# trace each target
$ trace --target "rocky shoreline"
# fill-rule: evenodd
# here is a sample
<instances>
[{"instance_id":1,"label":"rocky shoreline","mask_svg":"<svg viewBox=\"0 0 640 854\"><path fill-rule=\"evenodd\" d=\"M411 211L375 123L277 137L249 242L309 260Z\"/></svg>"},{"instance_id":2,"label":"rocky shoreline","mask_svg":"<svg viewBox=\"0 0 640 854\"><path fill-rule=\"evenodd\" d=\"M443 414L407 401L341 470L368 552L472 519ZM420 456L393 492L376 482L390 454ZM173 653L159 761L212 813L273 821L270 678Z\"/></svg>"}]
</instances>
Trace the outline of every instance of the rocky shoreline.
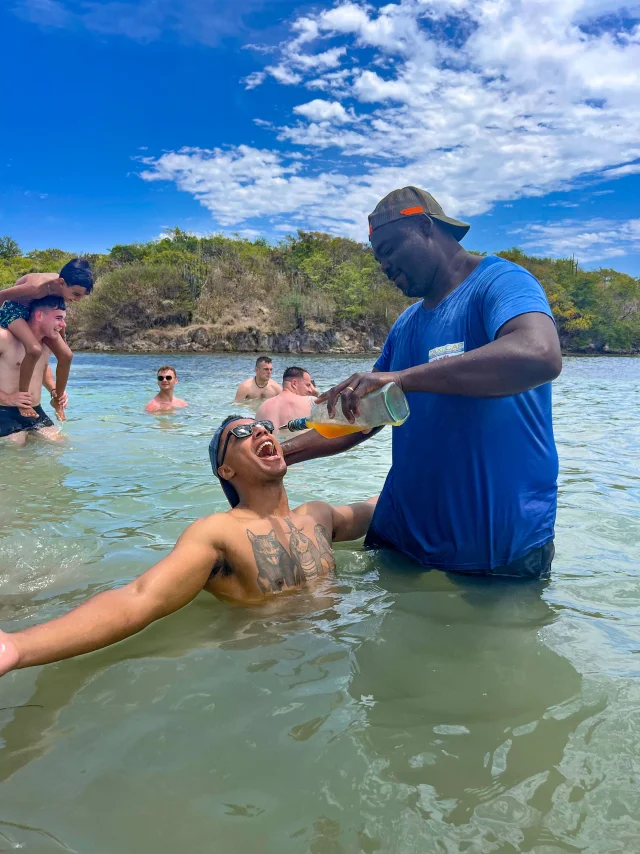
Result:
<instances>
[{"instance_id":1,"label":"rocky shoreline","mask_svg":"<svg viewBox=\"0 0 640 854\"><path fill-rule=\"evenodd\" d=\"M388 333L386 327L355 323L334 328L303 328L288 332L266 332L250 326L243 329L224 330L212 325L197 325L167 329L153 329L134 335L126 340L100 341L91 341L79 336L69 335L69 341L75 352L165 353L186 352L236 352L356 355L363 354L376 354L380 352ZM640 355L640 349L617 350L605 344L599 346L592 344L580 349L562 347L564 355L605 355L618 356Z\"/></svg>"},{"instance_id":2,"label":"rocky shoreline","mask_svg":"<svg viewBox=\"0 0 640 854\"><path fill-rule=\"evenodd\" d=\"M128 339L109 342L91 341L81 337L68 336L74 351L103 352L161 353L176 352L256 352L312 354L317 353L350 354L379 353L387 336L386 328L355 324L331 329L300 329L290 332L265 332L254 327L233 331L225 331L213 326L200 325L174 329L151 329Z\"/></svg>"}]
</instances>

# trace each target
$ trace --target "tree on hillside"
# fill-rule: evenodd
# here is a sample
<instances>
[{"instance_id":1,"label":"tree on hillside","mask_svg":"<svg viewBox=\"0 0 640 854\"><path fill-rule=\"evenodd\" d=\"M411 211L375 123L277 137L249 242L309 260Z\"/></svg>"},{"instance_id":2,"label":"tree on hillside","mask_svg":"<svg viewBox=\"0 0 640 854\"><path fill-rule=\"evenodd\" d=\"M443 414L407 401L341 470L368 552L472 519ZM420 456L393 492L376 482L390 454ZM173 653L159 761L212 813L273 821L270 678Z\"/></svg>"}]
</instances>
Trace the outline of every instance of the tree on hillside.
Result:
<instances>
[{"instance_id":1,"label":"tree on hillside","mask_svg":"<svg viewBox=\"0 0 640 854\"><path fill-rule=\"evenodd\" d=\"M21 250L17 242L12 238L8 236L0 237L0 258L7 260L19 257L22 255Z\"/></svg>"}]
</instances>

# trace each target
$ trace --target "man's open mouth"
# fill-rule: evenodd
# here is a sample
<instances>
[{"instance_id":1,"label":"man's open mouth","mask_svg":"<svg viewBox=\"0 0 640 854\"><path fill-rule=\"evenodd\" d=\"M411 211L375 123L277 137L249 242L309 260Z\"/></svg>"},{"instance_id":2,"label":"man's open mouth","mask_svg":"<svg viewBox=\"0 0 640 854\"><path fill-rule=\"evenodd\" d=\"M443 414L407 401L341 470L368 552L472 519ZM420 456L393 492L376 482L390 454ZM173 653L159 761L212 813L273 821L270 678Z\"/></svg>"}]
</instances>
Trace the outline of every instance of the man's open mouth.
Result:
<instances>
[{"instance_id":1,"label":"man's open mouth","mask_svg":"<svg viewBox=\"0 0 640 854\"><path fill-rule=\"evenodd\" d=\"M255 453L260 459L271 459L279 457L274 441L271 439L266 439L257 446Z\"/></svg>"}]
</instances>

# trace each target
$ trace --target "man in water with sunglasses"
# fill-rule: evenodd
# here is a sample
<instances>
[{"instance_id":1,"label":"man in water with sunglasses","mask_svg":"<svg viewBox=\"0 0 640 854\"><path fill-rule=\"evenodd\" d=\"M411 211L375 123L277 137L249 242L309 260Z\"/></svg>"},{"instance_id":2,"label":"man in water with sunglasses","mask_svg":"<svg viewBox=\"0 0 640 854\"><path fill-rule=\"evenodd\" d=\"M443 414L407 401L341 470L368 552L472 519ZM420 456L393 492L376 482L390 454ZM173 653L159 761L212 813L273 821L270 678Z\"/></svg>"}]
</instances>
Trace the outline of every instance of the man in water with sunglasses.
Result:
<instances>
[{"instance_id":1,"label":"man in water with sunglasses","mask_svg":"<svg viewBox=\"0 0 640 854\"><path fill-rule=\"evenodd\" d=\"M338 507L316 500L291 510L283 483L287 467L272 423L236 415L227 417L211 439L209 454L214 475L218 478L232 509L198 520L184 531L171 553L137 579L123 587L100 593L64 616L11 635L0 631L0 675L16 668L45 664L96 650L129 637L155 621L184 607L204 589L220 599L250 604L260 603L275 595L317 585L333 577L335 566L332 542L358 539L366 535L377 499Z\"/></svg>"},{"instance_id":2,"label":"man in water with sunglasses","mask_svg":"<svg viewBox=\"0 0 640 854\"><path fill-rule=\"evenodd\" d=\"M177 408L187 407L189 405L185 401L173 396L175 387L178 382L177 374L175 368L165 365L158 369L157 379L160 391L145 407L145 411L149 413L154 413L160 411L167 411Z\"/></svg>"}]
</instances>

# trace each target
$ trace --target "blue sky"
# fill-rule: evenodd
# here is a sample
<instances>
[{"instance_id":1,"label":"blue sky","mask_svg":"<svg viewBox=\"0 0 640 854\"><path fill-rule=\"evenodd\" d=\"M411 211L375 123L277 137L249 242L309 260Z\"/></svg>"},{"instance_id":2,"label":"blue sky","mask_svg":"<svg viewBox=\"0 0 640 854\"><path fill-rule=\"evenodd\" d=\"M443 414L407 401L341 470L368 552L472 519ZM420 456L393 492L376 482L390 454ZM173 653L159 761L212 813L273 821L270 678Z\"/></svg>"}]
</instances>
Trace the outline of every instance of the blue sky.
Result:
<instances>
[{"instance_id":1,"label":"blue sky","mask_svg":"<svg viewBox=\"0 0 640 854\"><path fill-rule=\"evenodd\" d=\"M471 221L468 248L490 251L517 245L532 253L576 257L586 267L610 266L640 276L640 7L603 0L402 0L391 4L302 4L281 0L140 0L134 3L92 0L7 0L0 12L0 71L4 85L0 150L0 234L11 234L25 250L55 246L76 251L102 251L117 243L151 240L173 225L200 233L216 231L277 239L301 226L366 239L366 215L380 197L398 185L416 184L433 192L448 213Z\"/></svg>"}]
</instances>

